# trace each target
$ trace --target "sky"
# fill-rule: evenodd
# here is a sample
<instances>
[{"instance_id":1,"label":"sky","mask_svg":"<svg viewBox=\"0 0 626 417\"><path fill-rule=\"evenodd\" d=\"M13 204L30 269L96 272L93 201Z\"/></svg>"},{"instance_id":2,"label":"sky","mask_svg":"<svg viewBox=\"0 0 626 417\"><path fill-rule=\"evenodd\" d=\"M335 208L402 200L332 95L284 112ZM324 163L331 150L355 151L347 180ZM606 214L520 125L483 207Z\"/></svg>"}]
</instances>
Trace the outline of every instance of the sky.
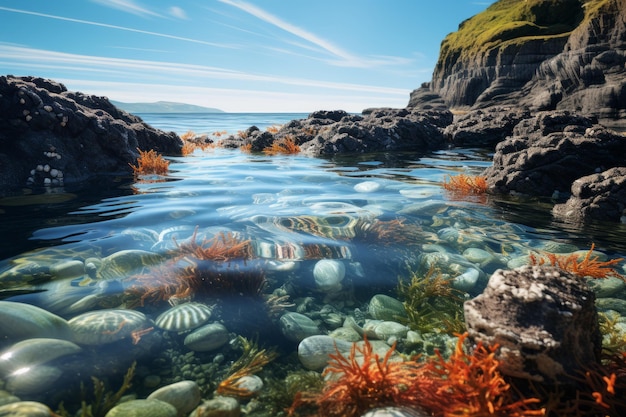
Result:
<instances>
[{"instance_id":1,"label":"sky","mask_svg":"<svg viewBox=\"0 0 626 417\"><path fill-rule=\"evenodd\" d=\"M172 101L216 108L229 112L311 112L317 110L343 110L357 113L368 107L406 107L411 91L431 79L443 38L458 28L460 22L486 9L493 1L465 0L74 0L0 0L0 74L40 76L62 82L68 89L124 102Z\"/></svg>"}]
</instances>

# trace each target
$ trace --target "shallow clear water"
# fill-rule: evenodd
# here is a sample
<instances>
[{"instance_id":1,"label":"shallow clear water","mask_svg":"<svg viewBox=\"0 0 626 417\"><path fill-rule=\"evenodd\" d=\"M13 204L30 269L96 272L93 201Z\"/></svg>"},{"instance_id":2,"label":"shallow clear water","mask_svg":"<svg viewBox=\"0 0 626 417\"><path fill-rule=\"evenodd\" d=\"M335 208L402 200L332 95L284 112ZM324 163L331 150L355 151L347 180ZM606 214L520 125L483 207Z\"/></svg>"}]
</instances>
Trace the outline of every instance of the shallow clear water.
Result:
<instances>
[{"instance_id":1,"label":"shallow clear water","mask_svg":"<svg viewBox=\"0 0 626 417\"><path fill-rule=\"evenodd\" d=\"M102 179L85 187L52 190L43 203L33 195L0 200L2 235L0 281L2 299L36 305L67 319L94 310L114 308L133 309L154 320L178 299L190 295L165 291L163 269L175 263L178 269L202 264L174 255L183 248L203 247L230 238L250 243L247 259L227 258L212 263L207 273L240 283L235 288L216 284L204 275L205 287L196 288L195 300L215 307L213 319L224 323L232 337L243 335L265 346L278 346L289 369L296 369L295 344L281 331L276 312L269 313L265 303L268 296L287 296L282 311L302 311L319 321L320 333L330 332L336 324L320 321L319 309L327 306L343 318L364 313L372 296L382 294L398 297L397 286L430 261L452 280L473 269L479 278L471 283L454 282L470 297L479 294L493 270L510 266L527 256L530 250L540 250L558 242L571 250L588 250L592 242L611 259L626 255L622 225L595 224L582 228L556 222L549 216L551 201L479 197L458 197L440 187L445 175L478 174L492 162L490 152L474 149L454 149L422 154L399 153L319 158L253 155L231 150L214 149L183 158L171 158L170 173L166 177ZM20 396L49 402L51 407L89 376L120 378L132 358L137 360L142 377L156 373L163 383L194 377L183 373L183 364L213 363L213 378L222 375L239 352L228 344L220 350L191 354L182 341L184 335L151 327L147 334L131 345L131 336L115 343L84 346L82 355L54 365L63 371L58 383ZM304 115L142 115L146 121L164 130L206 132L243 130L253 124L263 129ZM342 280L329 288L315 280L315 267L321 259L334 259L346 273ZM68 272L61 267L72 260L99 271ZM120 331L126 321L117 328L95 327L90 332L104 336ZM467 251L479 248L488 259L478 266ZM204 381L203 394L208 398L216 383ZM10 335L1 340L0 351L16 341ZM110 259L129 253L131 258L112 265ZM150 392L140 381L136 384L139 396ZM445 254L444 258L428 257L434 253ZM266 283L255 288L260 276Z\"/></svg>"}]
</instances>

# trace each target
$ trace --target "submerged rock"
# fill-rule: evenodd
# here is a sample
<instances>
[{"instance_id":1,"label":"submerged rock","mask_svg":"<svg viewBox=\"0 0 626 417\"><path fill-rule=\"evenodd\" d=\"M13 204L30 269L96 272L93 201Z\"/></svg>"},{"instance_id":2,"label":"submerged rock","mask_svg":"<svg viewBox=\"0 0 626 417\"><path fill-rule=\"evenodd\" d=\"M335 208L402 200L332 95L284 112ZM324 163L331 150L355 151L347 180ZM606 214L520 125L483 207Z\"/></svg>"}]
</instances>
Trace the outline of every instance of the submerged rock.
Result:
<instances>
[{"instance_id":1,"label":"submerged rock","mask_svg":"<svg viewBox=\"0 0 626 417\"><path fill-rule=\"evenodd\" d=\"M500 361L500 371L506 375L544 382L564 381L568 375L575 375L581 366L598 362L601 349L601 336L594 302L595 296L583 279L554 267L527 266L512 270L498 270L492 275L484 292L464 305L466 324L471 342L491 346L497 344L501 347L496 355Z\"/></svg>"}]
</instances>

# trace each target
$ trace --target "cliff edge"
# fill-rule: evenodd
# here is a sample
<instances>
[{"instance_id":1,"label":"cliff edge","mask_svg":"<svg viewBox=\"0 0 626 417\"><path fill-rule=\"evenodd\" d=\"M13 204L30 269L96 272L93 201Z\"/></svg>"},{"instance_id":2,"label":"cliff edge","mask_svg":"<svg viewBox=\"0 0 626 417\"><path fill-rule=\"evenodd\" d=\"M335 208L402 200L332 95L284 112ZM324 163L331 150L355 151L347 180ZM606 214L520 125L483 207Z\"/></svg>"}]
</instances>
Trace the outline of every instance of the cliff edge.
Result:
<instances>
[{"instance_id":1,"label":"cliff edge","mask_svg":"<svg viewBox=\"0 0 626 417\"><path fill-rule=\"evenodd\" d=\"M431 82L412 93L409 107L421 106L425 91L439 96L448 107L462 110L479 109L496 105L528 107L531 111L562 110L574 111L596 117L604 124L626 126L626 38L626 0L499 0L483 12L461 23L457 32L450 34L442 41L440 55Z\"/></svg>"}]
</instances>

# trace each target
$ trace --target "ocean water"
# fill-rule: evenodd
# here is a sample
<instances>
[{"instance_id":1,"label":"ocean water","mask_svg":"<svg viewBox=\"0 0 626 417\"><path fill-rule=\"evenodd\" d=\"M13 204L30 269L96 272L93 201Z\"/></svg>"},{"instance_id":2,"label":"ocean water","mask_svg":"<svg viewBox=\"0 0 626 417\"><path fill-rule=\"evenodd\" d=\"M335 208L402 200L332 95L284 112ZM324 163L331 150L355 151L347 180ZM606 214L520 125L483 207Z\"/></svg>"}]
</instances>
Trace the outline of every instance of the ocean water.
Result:
<instances>
[{"instance_id":1,"label":"ocean water","mask_svg":"<svg viewBox=\"0 0 626 417\"><path fill-rule=\"evenodd\" d=\"M45 402L54 410L62 400L67 409L78 410L80 385L91 387L93 376L116 387L133 360L138 365L131 393L142 398L158 387L185 379L198 382L204 399L210 399L241 353L241 336L281 355L260 373L267 387L305 369L296 354L298 335L304 330L284 325L282 315L298 312L312 321L316 335L334 332L350 317L360 324L372 318L369 302L380 293L404 301L397 287L415 275L425 275L432 265L468 299L480 293L494 270L527 263L529 253L587 251L594 242L599 255L612 259L626 257L623 225L595 223L583 227L557 222L550 215L551 200L454 195L441 187L447 176L462 174L477 175L492 162L489 149L450 149L426 153L384 153L326 158L249 154L234 150L212 149L185 157L171 157L169 174L159 177L102 179L79 187L45 190L1 201L0 292L1 300L19 303L0 308L0 351L14 348L16 341L41 337L72 338L51 324L23 333L19 321L7 312L18 306L31 304L71 322L81 351L46 360L27 359L29 370L15 375L0 366L0 380L21 398ZM191 130L197 133L236 132L254 125L262 129L307 116L303 114L213 114L140 114L145 121L158 128L181 134ZM158 318L171 313L180 322L193 326L202 314L195 312L172 313L173 305L194 301L211 310L209 322L225 326L229 341L208 351L193 351L184 340L191 330L166 328ZM439 328L426 343L399 342L406 354L431 353L434 347L445 350L454 338L442 336ZM262 393L258 397L258 415L285 408L284 395ZM90 391L82 394L87 402L94 401ZM143 316L136 328L134 313ZM36 314L17 310L20 317Z\"/></svg>"}]
</instances>

